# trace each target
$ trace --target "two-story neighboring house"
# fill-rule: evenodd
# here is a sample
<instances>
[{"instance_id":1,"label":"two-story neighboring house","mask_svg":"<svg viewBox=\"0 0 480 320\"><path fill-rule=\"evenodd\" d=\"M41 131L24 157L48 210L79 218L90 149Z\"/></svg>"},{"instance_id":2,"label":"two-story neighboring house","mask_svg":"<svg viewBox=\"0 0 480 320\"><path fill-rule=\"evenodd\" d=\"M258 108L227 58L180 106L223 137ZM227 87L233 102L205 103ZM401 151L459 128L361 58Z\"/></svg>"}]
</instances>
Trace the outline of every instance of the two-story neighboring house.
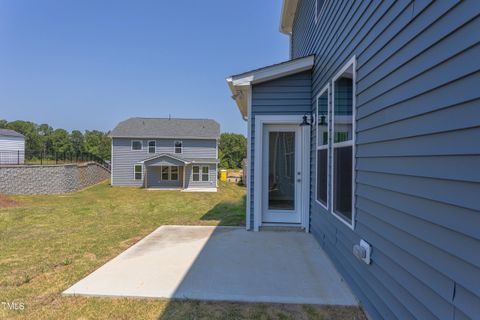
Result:
<instances>
[{"instance_id":1,"label":"two-story neighboring house","mask_svg":"<svg viewBox=\"0 0 480 320\"><path fill-rule=\"evenodd\" d=\"M314 235L358 297L369 316L374 319L480 319L480 1L426 0L382 1L352 0L284 0L279 30L290 37L290 60L229 77L227 81L243 118L248 121L247 228L257 231L263 226L301 227Z\"/></svg>"},{"instance_id":2,"label":"two-story neighboring house","mask_svg":"<svg viewBox=\"0 0 480 320\"><path fill-rule=\"evenodd\" d=\"M120 123L111 131L112 145L111 182L112 186L141 186L148 188L181 189L185 191L216 191L217 183L218 151L218 141L220 134L220 126L216 121L208 119L143 118L131 118Z\"/></svg>"}]
</instances>

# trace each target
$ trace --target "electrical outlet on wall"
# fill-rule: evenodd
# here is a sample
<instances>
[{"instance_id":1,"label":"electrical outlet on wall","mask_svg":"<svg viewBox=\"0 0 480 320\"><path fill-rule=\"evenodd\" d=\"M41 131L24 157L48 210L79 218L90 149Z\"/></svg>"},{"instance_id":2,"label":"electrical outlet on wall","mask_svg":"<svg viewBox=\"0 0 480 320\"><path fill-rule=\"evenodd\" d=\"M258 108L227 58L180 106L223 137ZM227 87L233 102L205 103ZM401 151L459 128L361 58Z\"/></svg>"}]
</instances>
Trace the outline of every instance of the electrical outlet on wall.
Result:
<instances>
[{"instance_id":1,"label":"electrical outlet on wall","mask_svg":"<svg viewBox=\"0 0 480 320\"><path fill-rule=\"evenodd\" d=\"M366 240L361 239L359 244L354 245L353 248L353 253L357 258L361 260L367 264L371 264L371 251L372 249L370 244L365 241Z\"/></svg>"}]
</instances>

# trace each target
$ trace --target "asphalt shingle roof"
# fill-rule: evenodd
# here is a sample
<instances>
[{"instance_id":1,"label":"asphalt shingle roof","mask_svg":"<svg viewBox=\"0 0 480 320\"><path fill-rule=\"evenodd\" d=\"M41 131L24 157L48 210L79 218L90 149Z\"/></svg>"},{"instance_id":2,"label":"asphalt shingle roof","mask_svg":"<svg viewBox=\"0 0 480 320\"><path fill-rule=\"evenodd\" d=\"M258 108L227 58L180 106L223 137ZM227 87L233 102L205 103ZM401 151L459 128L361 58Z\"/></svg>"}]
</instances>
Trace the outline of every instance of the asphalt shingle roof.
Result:
<instances>
[{"instance_id":1,"label":"asphalt shingle roof","mask_svg":"<svg viewBox=\"0 0 480 320\"><path fill-rule=\"evenodd\" d=\"M220 126L216 121L209 119L191 119L169 118L142 118L134 117L121 122L111 131L110 136L114 138L181 138L204 139L217 139L220 135Z\"/></svg>"},{"instance_id":2,"label":"asphalt shingle roof","mask_svg":"<svg viewBox=\"0 0 480 320\"><path fill-rule=\"evenodd\" d=\"M0 136L5 136L20 137L24 137L24 135L13 130L9 129L0 129Z\"/></svg>"}]
</instances>

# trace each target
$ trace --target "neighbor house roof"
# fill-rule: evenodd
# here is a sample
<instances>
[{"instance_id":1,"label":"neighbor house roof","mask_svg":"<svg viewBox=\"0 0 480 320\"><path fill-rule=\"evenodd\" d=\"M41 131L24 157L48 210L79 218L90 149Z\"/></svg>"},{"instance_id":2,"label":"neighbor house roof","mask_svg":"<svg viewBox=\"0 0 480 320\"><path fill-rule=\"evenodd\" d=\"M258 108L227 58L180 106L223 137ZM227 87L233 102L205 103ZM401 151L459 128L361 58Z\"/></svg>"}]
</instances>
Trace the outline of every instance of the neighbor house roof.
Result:
<instances>
[{"instance_id":1,"label":"neighbor house roof","mask_svg":"<svg viewBox=\"0 0 480 320\"><path fill-rule=\"evenodd\" d=\"M209 119L190 119L168 118L146 118L134 117L121 122L111 131L110 136L114 138L166 138L213 139L218 139L220 135L220 126L216 121Z\"/></svg>"},{"instance_id":2,"label":"neighbor house roof","mask_svg":"<svg viewBox=\"0 0 480 320\"><path fill-rule=\"evenodd\" d=\"M0 129L0 136L4 136L19 137L24 137L24 135L13 130L7 129Z\"/></svg>"},{"instance_id":3,"label":"neighbor house roof","mask_svg":"<svg viewBox=\"0 0 480 320\"><path fill-rule=\"evenodd\" d=\"M239 109L244 119L247 119L248 113L248 104L250 92L250 87L252 84L256 84L276 79L312 69L314 62L314 55L303 57L264 67L228 77L226 80L232 93L232 97L236 102Z\"/></svg>"}]
</instances>

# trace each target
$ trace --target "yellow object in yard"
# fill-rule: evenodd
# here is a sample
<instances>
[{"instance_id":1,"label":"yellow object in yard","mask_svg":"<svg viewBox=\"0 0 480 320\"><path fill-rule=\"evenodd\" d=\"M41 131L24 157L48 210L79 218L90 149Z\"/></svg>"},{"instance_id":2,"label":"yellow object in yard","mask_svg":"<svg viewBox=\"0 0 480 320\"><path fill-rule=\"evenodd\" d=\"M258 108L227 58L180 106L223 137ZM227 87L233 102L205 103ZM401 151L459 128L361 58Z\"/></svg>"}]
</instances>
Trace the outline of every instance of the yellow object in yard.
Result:
<instances>
[{"instance_id":1,"label":"yellow object in yard","mask_svg":"<svg viewBox=\"0 0 480 320\"><path fill-rule=\"evenodd\" d=\"M227 170L223 169L221 169L220 172L220 181L225 182L227 181Z\"/></svg>"}]
</instances>

